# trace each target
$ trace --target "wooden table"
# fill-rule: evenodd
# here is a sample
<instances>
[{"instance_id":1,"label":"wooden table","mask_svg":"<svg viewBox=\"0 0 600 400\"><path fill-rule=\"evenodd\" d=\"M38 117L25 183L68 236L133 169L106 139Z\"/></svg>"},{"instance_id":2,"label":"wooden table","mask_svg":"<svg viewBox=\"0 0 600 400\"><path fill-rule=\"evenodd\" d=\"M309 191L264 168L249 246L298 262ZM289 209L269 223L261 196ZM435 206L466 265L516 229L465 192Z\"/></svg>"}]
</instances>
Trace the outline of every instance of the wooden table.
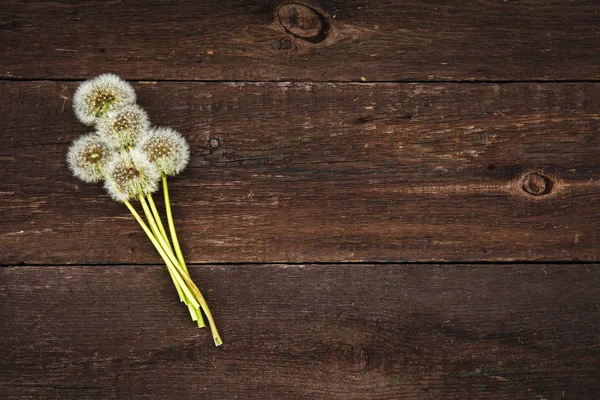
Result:
<instances>
[{"instance_id":1,"label":"wooden table","mask_svg":"<svg viewBox=\"0 0 600 400\"><path fill-rule=\"evenodd\" d=\"M0 21L1 150L0 155L0 399L600 399L600 227L600 7L597 1L429 1L425 2L309 0L305 2L208 0L194 1L2 2ZM175 217L192 275L210 302L225 344L215 349L208 331L197 329L179 302L163 263L125 208L106 196L100 185L83 184L70 175L64 160L70 141L88 130L73 116L71 98L80 81L111 71L132 82L153 123L177 128L191 142L191 166L171 184Z\"/></svg>"}]
</instances>

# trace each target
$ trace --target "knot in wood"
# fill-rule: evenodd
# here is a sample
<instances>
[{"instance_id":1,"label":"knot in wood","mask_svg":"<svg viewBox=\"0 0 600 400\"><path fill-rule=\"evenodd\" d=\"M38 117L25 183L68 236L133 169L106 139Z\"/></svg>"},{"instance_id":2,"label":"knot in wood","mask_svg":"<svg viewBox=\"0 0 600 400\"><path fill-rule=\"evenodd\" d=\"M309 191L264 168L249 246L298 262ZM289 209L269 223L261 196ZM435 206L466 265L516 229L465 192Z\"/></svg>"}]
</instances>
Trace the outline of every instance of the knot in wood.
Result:
<instances>
[{"instance_id":1,"label":"knot in wood","mask_svg":"<svg viewBox=\"0 0 600 400\"><path fill-rule=\"evenodd\" d=\"M325 17L312 8L302 4L296 3L288 3L280 7L278 11L278 17L280 23L288 33L305 40L313 42L322 40L325 36L327 25Z\"/></svg>"},{"instance_id":2,"label":"knot in wood","mask_svg":"<svg viewBox=\"0 0 600 400\"><path fill-rule=\"evenodd\" d=\"M524 177L522 185L522 189L526 192L534 196L544 195L549 193L552 187L552 184L549 178L544 176L537 173L530 173Z\"/></svg>"},{"instance_id":3,"label":"knot in wood","mask_svg":"<svg viewBox=\"0 0 600 400\"><path fill-rule=\"evenodd\" d=\"M349 371L356 372L366 371L372 367L370 357L367 351L364 349L347 344L336 344L330 348L331 356L331 362Z\"/></svg>"}]
</instances>

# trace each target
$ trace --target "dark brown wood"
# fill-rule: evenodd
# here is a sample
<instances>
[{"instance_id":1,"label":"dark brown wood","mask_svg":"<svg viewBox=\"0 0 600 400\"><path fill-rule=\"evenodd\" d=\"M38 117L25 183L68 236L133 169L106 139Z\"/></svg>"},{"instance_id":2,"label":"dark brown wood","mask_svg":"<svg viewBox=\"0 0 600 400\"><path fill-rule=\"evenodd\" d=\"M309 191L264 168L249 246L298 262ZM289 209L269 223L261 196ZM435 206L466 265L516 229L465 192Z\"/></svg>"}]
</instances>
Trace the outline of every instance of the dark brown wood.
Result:
<instances>
[{"instance_id":1,"label":"dark brown wood","mask_svg":"<svg viewBox=\"0 0 600 400\"><path fill-rule=\"evenodd\" d=\"M600 80L600 21L597 1L498 1L494 0L449 2L445 0L401 2L395 0L365 1L335 1L331 0L285 1L218 0L157 2L137 1L116 1L74 2L70 1L32 2L3 1L0 19L0 77L11 79L85 79L106 71L116 72L129 79L228 80L396 81L401 80Z\"/></svg>"},{"instance_id":2,"label":"dark brown wood","mask_svg":"<svg viewBox=\"0 0 600 400\"><path fill-rule=\"evenodd\" d=\"M193 266L191 272L209 300L226 344L214 349L208 331L195 328L176 296L164 266L121 267L17 267L0 269L0 300L2 304L0 339L0 398L5 399L162 399L185 398L216 399L497 399L596 399L599 392L600 267L596 265L459 265L250 265Z\"/></svg>"},{"instance_id":3,"label":"dark brown wood","mask_svg":"<svg viewBox=\"0 0 600 400\"><path fill-rule=\"evenodd\" d=\"M598 216L600 212L600 23L598 1L458 1L218 0L154 2L139 1L0 2L0 340L0 399L382 399L597 400L600 393L600 264ZM132 81L154 124L174 126L190 141L193 156L186 172L171 183L175 217L191 273L209 301L226 344L216 349L207 330L197 330L177 296L159 256L123 206L109 200L99 185L82 184L70 175L64 160L70 142L88 129L74 119L71 100L77 81L110 71Z\"/></svg>"},{"instance_id":4,"label":"dark brown wood","mask_svg":"<svg viewBox=\"0 0 600 400\"><path fill-rule=\"evenodd\" d=\"M260 262L421 261L598 260L600 232L596 217L600 208L599 127L600 84L337 84L160 83L136 85L140 104L146 107L153 122L177 128L191 141L192 162L183 175L171 181L174 210L184 249L190 262ZM6 106L0 125L3 141L0 163L0 207L3 211L0 239L0 262L5 264L32 263L156 263L161 261L124 206L109 200L100 185L84 184L70 175L64 160L70 142L88 129L75 120L69 102L77 83L43 82L6 82L1 84L0 103Z\"/></svg>"}]
</instances>

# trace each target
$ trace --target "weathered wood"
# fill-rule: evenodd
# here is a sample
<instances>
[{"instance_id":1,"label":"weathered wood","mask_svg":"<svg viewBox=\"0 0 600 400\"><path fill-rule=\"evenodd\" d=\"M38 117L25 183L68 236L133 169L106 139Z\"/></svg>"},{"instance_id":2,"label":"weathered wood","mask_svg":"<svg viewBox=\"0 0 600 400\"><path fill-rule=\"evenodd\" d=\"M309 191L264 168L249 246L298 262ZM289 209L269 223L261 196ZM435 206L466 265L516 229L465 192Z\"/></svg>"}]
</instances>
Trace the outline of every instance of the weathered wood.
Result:
<instances>
[{"instance_id":1,"label":"weathered wood","mask_svg":"<svg viewBox=\"0 0 600 400\"><path fill-rule=\"evenodd\" d=\"M2 2L0 20L0 212L0 265L28 265L0 268L0 399L453 399L597 399L600 392L600 265L578 261L599 261L600 153L600 22L597 1L429 1L425 2L306 0L152 2L138 0L123 2ZM177 128L189 139L192 150L191 166L171 186L180 237L189 263L192 275L211 305L226 345L214 349L208 330L195 329L155 251L124 207L107 199L99 185L85 185L70 176L64 161L69 142L87 130L73 116L70 102L77 81L110 71L137 82L136 89L153 122ZM469 261L545 261L549 264L469 264ZM461 264L374 264L370 262L447 261ZM425 84L375 83L400 81L445 81Z\"/></svg>"},{"instance_id":2,"label":"weathered wood","mask_svg":"<svg viewBox=\"0 0 600 400\"><path fill-rule=\"evenodd\" d=\"M189 262L416 261L598 260L600 189L599 84L306 84L161 83L136 85L140 104L147 108L152 121L178 128L191 142L192 160L189 168L171 183L175 216ZM74 119L69 100L76 83L30 82L6 82L1 85L0 103L6 106L0 125L3 140L0 174L0 207L3 211L0 239L0 263L158 263L159 257L124 207L110 200L99 185L83 184L70 175L64 160L70 142L88 129Z\"/></svg>"},{"instance_id":3,"label":"weathered wood","mask_svg":"<svg viewBox=\"0 0 600 400\"><path fill-rule=\"evenodd\" d=\"M0 339L0 397L4 399L163 399L186 398L217 399L451 399L596 399L599 392L600 267L596 265L505 265L494 269L486 265L459 266L415 265L232 265L192 267L191 273L207 295L226 344L214 349L209 332L195 328L176 296L164 267L28 267L0 268L0 297L2 304Z\"/></svg>"},{"instance_id":4,"label":"weathered wood","mask_svg":"<svg viewBox=\"0 0 600 400\"><path fill-rule=\"evenodd\" d=\"M600 22L597 0L566 2L561 0L512 2L491 0L450 2L443 0L422 2L309 0L298 3L277 0L259 1L208 0L198 1L154 2L149 6L146 0L124 2L104 1L2 2L0 21L0 77L12 79L83 79L108 71L114 71L129 79L230 80L394 81L401 80L529 80L600 79Z\"/></svg>"}]
</instances>

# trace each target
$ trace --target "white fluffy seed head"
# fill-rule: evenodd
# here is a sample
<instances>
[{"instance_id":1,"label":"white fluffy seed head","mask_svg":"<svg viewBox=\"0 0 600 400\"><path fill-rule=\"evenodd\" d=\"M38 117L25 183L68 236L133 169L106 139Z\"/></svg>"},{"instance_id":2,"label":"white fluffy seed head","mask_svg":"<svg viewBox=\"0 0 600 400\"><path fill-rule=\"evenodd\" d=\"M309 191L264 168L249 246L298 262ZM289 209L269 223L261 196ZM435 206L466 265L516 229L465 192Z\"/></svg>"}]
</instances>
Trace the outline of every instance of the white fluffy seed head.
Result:
<instances>
[{"instance_id":1,"label":"white fluffy seed head","mask_svg":"<svg viewBox=\"0 0 600 400\"><path fill-rule=\"evenodd\" d=\"M131 104L110 111L104 116L99 119L98 124L98 133L105 138L105 140L113 146L119 148L126 148L133 145L141 134L149 129L149 121L146 113L141 107L136 104Z\"/></svg>"},{"instance_id":2,"label":"white fluffy seed head","mask_svg":"<svg viewBox=\"0 0 600 400\"><path fill-rule=\"evenodd\" d=\"M124 151L115 156L107 166L105 172L105 187L111 197L115 200L121 202L132 199L137 199L140 194L144 195L155 192L158 188L159 182L161 175L159 171L155 165L149 161L145 154L135 149L128 151Z\"/></svg>"},{"instance_id":3,"label":"white fluffy seed head","mask_svg":"<svg viewBox=\"0 0 600 400\"><path fill-rule=\"evenodd\" d=\"M185 139L176 131L170 128L154 128L142 134L136 147L137 149L146 154L151 163L156 164L160 172L170 176L179 174L186 166L189 160L190 154L189 147Z\"/></svg>"},{"instance_id":4,"label":"white fluffy seed head","mask_svg":"<svg viewBox=\"0 0 600 400\"><path fill-rule=\"evenodd\" d=\"M110 161L114 154L109 145L99 136L95 134L87 134L75 140L69 149L67 156L67 160L70 168L74 176L86 182L100 182L104 177L104 172L107 165Z\"/></svg>"},{"instance_id":5,"label":"white fluffy seed head","mask_svg":"<svg viewBox=\"0 0 600 400\"><path fill-rule=\"evenodd\" d=\"M125 105L135 103L136 97L135 92L131 85L114 74L104 74L84 82L79 86L74 95L73 100L73 105L75 114L80 121L87 125L92 125L96 123L98 119L116 107Z\"/></svg>"}]
</instances>

